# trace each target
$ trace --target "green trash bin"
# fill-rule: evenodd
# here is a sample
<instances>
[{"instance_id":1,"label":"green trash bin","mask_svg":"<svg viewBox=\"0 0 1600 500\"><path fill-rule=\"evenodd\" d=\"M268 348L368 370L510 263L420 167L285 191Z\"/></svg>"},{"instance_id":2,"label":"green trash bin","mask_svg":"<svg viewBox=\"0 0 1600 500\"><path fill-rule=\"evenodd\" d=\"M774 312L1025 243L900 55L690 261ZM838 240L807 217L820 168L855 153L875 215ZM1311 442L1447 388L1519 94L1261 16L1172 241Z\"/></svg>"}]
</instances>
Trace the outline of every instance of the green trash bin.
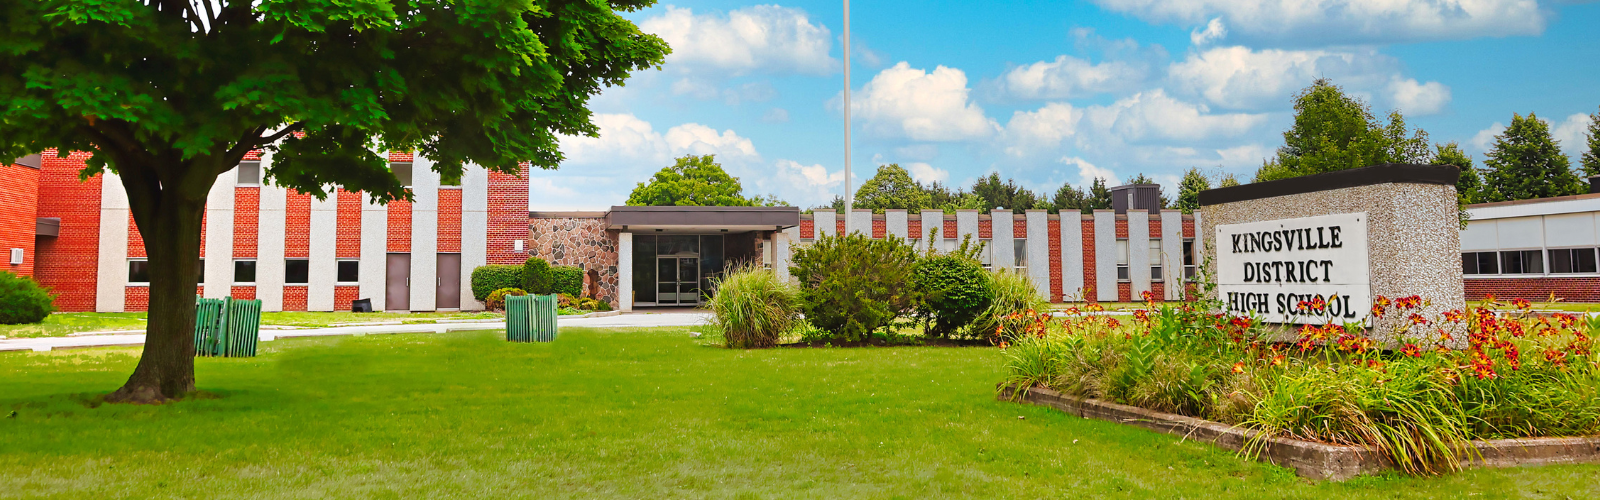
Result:
<instances>
[{"instance_id":1,"label":"green trash bin","mask_svg":"<svg viewBox=\"0 0 1600 500\"><path fill-rule=\"evenodd\" d=\"M543 295L506 296L506 304L507 340L513 342L552 342L557 333L556 316L557 295Z\"/></svg>"},{"instance_id":2,"label":"green trash bin","mask_svg":"<svg viewBox=\"0 0 1600 500\"><path fill-rule=\"evenodd\" d=\"M217 299L208 299L197 297L197 308L194 344L197 356L238 357L252 357L256 355L261 311L261 300Z\"/></svg>"}]
</instances>

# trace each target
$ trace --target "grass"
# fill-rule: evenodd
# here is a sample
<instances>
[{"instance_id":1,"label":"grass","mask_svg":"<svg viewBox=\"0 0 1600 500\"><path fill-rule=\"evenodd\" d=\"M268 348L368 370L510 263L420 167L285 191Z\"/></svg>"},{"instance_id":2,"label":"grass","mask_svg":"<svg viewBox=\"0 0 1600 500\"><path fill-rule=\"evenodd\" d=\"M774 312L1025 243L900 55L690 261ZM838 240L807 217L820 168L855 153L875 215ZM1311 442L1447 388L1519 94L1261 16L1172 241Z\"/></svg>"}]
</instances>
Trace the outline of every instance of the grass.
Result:
<instances>
[{"instance_id":1,"label":"grass","mask_svg":"<svg viewBox=\"0 0 1600 500\"><path fill-rule=\"evenodd\" d=\"M203 497L207 498L628 497L752 498L1095 497L1281 498L1600 497L1600 465L1475 470L1434 478L1379 476L1342 483L1310 483L1281 468L1237 458L1231 452L1123 425L1073 417L1049 409L994 401L994 381L1002 377L999 351L991 348L903 348L730 350L706 346L680 329L610 331L565 329L552 344L508 344L497 332L300 339L264 343L258 359L197 359L200 388L214 395L159 407L93 406L84 402L117 386L132 369L137 351L113 348L43 353L0 354L0 415L15 411L15 418L0 417L0 497L55 498Z\"/></svg>"},{"instance_id":2,"label":"grass","mask_svg":"<svg viewBox=\"0 0 1600 500\"><path fill-rule=\"evenodd\" d=\"M132 313L63 313L51 314L43 323L24 325L0 325L0 337L17 338L58 337L80 332L130 330L143 331L146 326L146 312ZM372 313L331 312L268 312L262 314L262 324L304 327L325 327L337 324L388 321L400 321L406 323L431 323L441 319L499 319L504 317L501 313L477 311L462 312Z\"/></svg>"},{"instance_id":3,"label":"grass","mask_svg":"<svg viewBox=\"0 0 1600 500\"><path fill-rule=\"evenodd\" d=\"M80 332L115 330L143 330L146 325L146 313L59 313L49 315L43 322L35 324L11 325L0 325L0 336L11 338L57 337Z\"/></svg>"},{"instance_id":4,"label":"grass","mask_svg":"<svg viewBox=\"0 0 1600 500\"><path fill-rule=\"evenodd\" d=\"M430 323L442 319L496 319L503 318L503 314L494 312L476 311L448 312L417 312L411 313L391 312L356 313L345 311L333 312L262 312L262 324L305 327L325 327L337 324L393 321Z\"/></svg>"}]
</instances>

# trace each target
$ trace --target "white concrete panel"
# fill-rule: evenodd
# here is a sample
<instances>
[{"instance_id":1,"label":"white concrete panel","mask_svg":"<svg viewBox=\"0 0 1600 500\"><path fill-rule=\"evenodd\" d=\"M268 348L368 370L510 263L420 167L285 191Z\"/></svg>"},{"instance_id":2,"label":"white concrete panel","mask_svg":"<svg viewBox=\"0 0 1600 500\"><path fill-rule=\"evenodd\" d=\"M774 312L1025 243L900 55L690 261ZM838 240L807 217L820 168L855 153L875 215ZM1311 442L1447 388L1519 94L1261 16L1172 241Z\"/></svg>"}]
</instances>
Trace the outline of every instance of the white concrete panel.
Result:
<instances>
[{"instance_id":1,"label":"white concrete panel","mask_svg":"<svg viewBox=\"0 0 1600 500\"><path fill-rule=\"evenodd\" d=\"M288 190L281 187L264 184L260 188L258 231L256 296L262 303L262 311L277 312L283 310L283 290L285 283L285 272L286 195ZM268 164L270 156L263 155L263 166Z\"/></svg>"},{"instance_id":2,"label":"white concrete panel","mask_svg":"<svg viewBox=\"0 0 1600 500\"><path fill-rule=\"evenodd\" d=\"M474 298L471 292L471 271L487 264L487 244L488 214L487 209L488 187L488 173L486 169L470 164L464 173L462 188L462 227L461 252L463 276L462 310L483 310L486 306Z\"/></svg>"},{"instance_id":3,"label":"white concrete panel","mask_svg":"<svg viewBox=\"0 0 1600 500\"><path fill-rule=\"evenodd\" d=\"M1469 222L1467 228L1460 232L1462 251L1490 251L1499 249L1499 244L1496 220L1474 220Z\"/></svg>"},{"instance_id":4,"label":"white concrete panel","mask_svg":"<svg viewBox=\"0 0 1600 500\"><path fill-rule=\"evenodd\" d=\"M432 311L436 309L437 269L437 233L439 176L432 169L432 162L419 156L413 163L413 187L414 199L412 221L410 306L412 311Z\"/></svg>"},{"instance_id":5,"label":"white concrete panel","mask_svg":"<svg viewBox=\"0 0 1600 500\"><path fill-rule=\"evenodd\" d=\"M127 252L129 209L127 198L119 177L115 173L107 172L102 177L100 222L97 254L96 312L123 312L125 308L127 273Z\"/></svg>"},{"instance_id":6,"label":"white concrete panel","mask_svg":"<svg viewBox=\"0 0 1600 500\"><path fill-rule=\"evenodd\" d=\"M373 202L373 196L363 194L363 200L361 216L361 230L359 260L359 284L358 299L369 299L374 311L383 311L386 305L386 266L387 256L388 214L387 207ZM464 297L463 306L468 301Z\"/></svg>"},{"instance_id":7,"label":"white concrete panel","mask_svg":"<svg viewBox=\"0 0 1600 500\"><path fill-rule=\"evenodd\" d=\"M311 199L309 225L309 271L307 287L307 311L334 311L334 291L337 275L336 253L337 225L337 191L328 194L324 200Z\"/></svg>"},{"instance_id":8,"label":"white concrete panel","mask_svg":"<svg viewBox=\"0 0 1600 500\"><path fill-rule=\"evenodd\" d=\"M817 210L813 212L814 224L814 237L818 238L837 234L837 225L836 212L829 210Z\"/></svg>"},{"instance_id":9,"label":"white concrete panel","mask_svg":"<svg viewBox=\"0 0 1600 500\"><path fill-rule=\"evenodd\" d=\"M1094 219L1094 245L1096 257L1095 262L1095 296L1098 301L1116 301L1118 297L1116 273L1116 257L1115 213L1111 211L1095 211L1093 215Z\"/></svg>"},{"instance_id":10,"label":"white concrete panel","mask_svg":"<svg viewBox=\"0 0 1600 500\"><path fill-rule=\"evenodd\" d=\"M991 213L991 238L994 248L992 256L992 267L996 269L1011 269L1015 268L1016 245L1014 231L1015 214L1008 211L1000 211L1000 213Z\"/></svg>"},{"instance_id":11,"label":"white concrete panel","mask_svg":"<svg viewBox=\"0 0 1600 500\"><path fill-rule=\"evenodd\" d=\"M1544 217L1545 246L1552 247L1564 247L1593 246L1597 244L1595 229L1595 218L1593 213L1568 214L1550 215Z\"/></svg>"},{"instance_id":12,"label":"white concrete panel","mask_svg":"<svg viewBox=\"0 0 1600 500\"><path fill-rule=\"evenodd\" d=\"M1027 226L1026 241L1027 271L1039 294L1047 300L1051 299L1050 286L1049 225L1049 213L1044 210L1028 210L1025 215Z\"/></svg>"},{"instance_id":13,"label":"white concrete panel","mask_svg":"<svg viewBox=\"0 0 1600 500\"><path fill-rule=\"evenodd\" d=\"M1084 300L1083 289L1084 285L1083 270L1082 214L1076 211L1060 213L1061 264L1062 274L1062 290L1065 301Z\"/></svg>"},{"instance_id":14,"label":"white concrete panel","mask_svg":"<svg viewBox=\"0 0 1600 500\"><path fill-rule=\"evenodd\" d=\"M934 248L943 248L937 245L943 240L943 231L942 227L943 219L943 212L940 210L924 210L920 212L921 222L920 234L915 237L919 239L917 245L918 251L926 251L930 245L934 245ZM931 240L929 235L931 230L933 234Z\"/></svg>"},{"instance_id":15,"label":"white concrete panel","mask_svg":"<svg viewBox=\"0 0 1600 500\"><path fill-rule=\"evenodd\" d=\"M1600 211L1600 197L1589 197L1585 198L1569 198L1552 201L1540 201L1498 206L1469 208L1469 217L1473 220L1483 220L1527 217L1571 213L1583 213Z\"/></svg>"},{"instance_id":16,"label":"white concrete panel","mask_svg":"<svg viewBox=\"0 0 1600 500\"><path fill-rule=\"evenodd\" d=\"M795 244L800 241L799 227L790 227L775 235L775 251L773 269L777 276L786 281L791 279L789 269Z\"/></svg>"},{"instance_id":17,"label":"white concrete panel","mask_svg":"<svg viewBox=\"0 0 1600 500\"><path fill-rule=\"evenodd\" d=\"M1162 254L1159 260L1165 278L1164 295L1164 300L1182 300L1184 288L1183 259L1182 251L1183 233L1182 212L1175 210L1163 210L1160 215L1162 242Z\"/></svg>"},{"instance_id":18,"label":"white concrete panel","mask_svg":"<svg viewBox=\"0 0 1600 500\"><path fill-rule=\"evenodd\" d=\"M947 244L947 248L953 248L957 246L970 235L971 243L985 245L983 252L980 256L980 261L988 261L983 255L989 255L992 245L988 245L987 241L982 240L979 228L979 213L975 210L957 210L956 215L956 223L957 233L956 237L951 243Z\"/></svg>"},{"instance_id":19,"label":"white concrete panel","mask_svg":"<svg viewBox=\"0 0 1600 500\"><path fill-rule=\"evenodd\" d=\"M237 179L237 173L235 169L230 170L218 176L208 195L206 210L206 226L204 277L203 295L208 298L224 298L231 294L231 287L233 283L233 249L235 190Z\"/></svg>"},{"instance_id":20,"label":"white concrete panel","mask_svg":"<svg viewBox=\"0 0 1600 500\"><path fill-rule=\"evenodd\" d=\"M634 234L630 232L620 232L618 236L618 261L617 265L618 279L618 308L622 311L632 311L634 298L633 273L634 266L633 257L633 240Z\"/></svg>"},{"instance_id":21,"label":"white concrete panel","mask_svg":"<svg viewBox=\"0 0 1600 500\"><path fill-rule=\"evenodd\" d=\"M920 237L920 235L909 235L908 215L905 210L885 210L885 232L886 236L895 236L903 239L907 239L915 237Z\"/></svg>"},{"instance_id":22,"label":"white concrete panel","mask_svg":"<svg viewBox=\"0 0 1600 500\"><path fill-rule=\"evenodd\" d=\"M1544 240L1541 217L1526 217L1524 218L1502 219L1497 221L1498 244L1500 249L1523 249L1542 248Z\"/></svg>"},{"instance_id":23,"label":"white concrete panel","mask_svg":"<svg viewBox=\"0 0 1600 500\"><path fill-rule=\"evenodd\" d=\"M854 232L859 232L871 236L872 234L872 211L869 209L854 209L849 216L850 218L847 222L847 231Z\"/></svg>"},{"instance_id":24,"label":"white concrete panel","mask_svg":"<svg viewBox=\"0 0 1600 500\"><path fill-rule=\"evenodd\" d=\"M1131 285L1131 299L1138 302L1144 292L1150 291L1152 282L1150 269L1152 260L1149 250L1149 212L1130 210L1128 214L1129 254L1129 273Z\"/></svg>"}]
</instances>

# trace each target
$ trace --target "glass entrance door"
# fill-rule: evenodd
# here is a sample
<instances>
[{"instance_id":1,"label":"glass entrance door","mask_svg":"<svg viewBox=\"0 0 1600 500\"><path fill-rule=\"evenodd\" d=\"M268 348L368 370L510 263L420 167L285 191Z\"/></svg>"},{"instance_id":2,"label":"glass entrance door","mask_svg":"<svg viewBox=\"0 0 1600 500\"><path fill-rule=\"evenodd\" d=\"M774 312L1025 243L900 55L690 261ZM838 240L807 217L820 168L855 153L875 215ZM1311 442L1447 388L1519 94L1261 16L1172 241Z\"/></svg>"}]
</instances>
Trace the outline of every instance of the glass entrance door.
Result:
<instances>
[{"instance_id":1,"label":"glass entrance door","mask_svg":"<svg viewBox=\"0 0 1600 500\"><path fill-rule=\"evenodd\" d=\"M700 301L700 275L698 255L681 255L661 256L657 258L657 305L699 306Z\"/></svg>"}]
</instances>

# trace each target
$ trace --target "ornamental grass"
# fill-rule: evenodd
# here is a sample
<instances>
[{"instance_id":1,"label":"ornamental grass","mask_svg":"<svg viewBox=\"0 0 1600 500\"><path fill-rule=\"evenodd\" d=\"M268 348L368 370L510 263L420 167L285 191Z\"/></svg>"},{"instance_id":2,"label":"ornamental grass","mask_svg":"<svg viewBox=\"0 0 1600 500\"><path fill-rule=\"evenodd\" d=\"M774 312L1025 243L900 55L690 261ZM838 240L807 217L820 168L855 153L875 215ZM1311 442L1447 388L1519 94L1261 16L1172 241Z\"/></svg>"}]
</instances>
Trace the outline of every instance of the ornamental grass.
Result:
<instances>
[{"instance_id":1,"label":"ornamental grass","mask_svg":"<svg viewBox=\"0 0 1600 500\"><path fill-rule=\"evenodd\" d=\"M801 321L798 306L798 288L769 270L752 265L746 265L727 271L717 282L717 291L707 299L706 306L712 313L711 325L720 331L728 348L761 348L774 347L784 335L800 326Z\"/></svg>"},{"instance_id":2,"label":"ornamental grass","mask_svg":"<svg viewBox=\"0 0 1600 500\"><path fill-rule=\"evenodd\" d=\"M1477 455L1471 440L1600 435L1600 357L1593 352L1592 334L1600 320L1586 321L1576 314L1535 312L1527 301L1500 303L1491 299L1474 307L1428 317L1419 312L1427 303L1417 296L1396 299L1378 297L1371 316L1397 315L1409 319L1381 342L1371 337L1368 323L1301 327L1297 330L1272 329L1248 317L1206 313L1208 304L1157 305L1135 311L1131 321L1069 308L1064 318L1029 312L1008 316L1002 331L1009 388L1047 387L1071 396L1104 400L1225 423L1260 432L1241 453L1258 454L1269 437L1374 447L1409 474L1452 472ZM1325 303L1302 303L1301 307L1317 313Z\"/></svg>"}]
</instances>

